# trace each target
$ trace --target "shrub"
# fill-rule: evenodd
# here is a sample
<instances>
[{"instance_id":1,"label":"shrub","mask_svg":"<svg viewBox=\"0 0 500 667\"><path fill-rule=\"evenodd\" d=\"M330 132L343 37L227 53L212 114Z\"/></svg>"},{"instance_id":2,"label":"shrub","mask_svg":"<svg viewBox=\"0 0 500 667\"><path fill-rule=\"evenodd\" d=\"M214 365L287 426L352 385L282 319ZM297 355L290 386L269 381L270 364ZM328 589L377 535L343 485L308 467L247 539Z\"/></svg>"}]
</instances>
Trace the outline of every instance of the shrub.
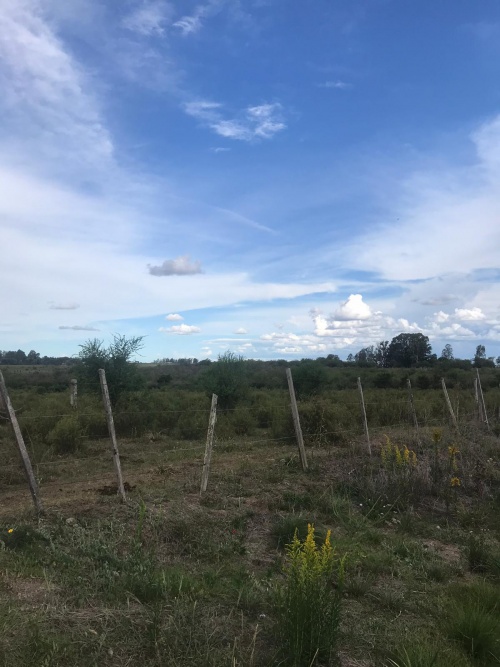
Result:
<instances>
[{"instance_id":1,"label":"shrub","mask_svg":"<svg viewBox=\"0 0 500 667\"><path fill-rule=\"evenodd\" d=\"M318 549L314 537L314 527L309 524L306 538L302 543L296 532L292 542L286 546L286 559L284 567L284 580L276 590L276 606L278 630L285 664L295 667L311 666L315 664L331 664L336 652L341 608L341 593L344 574L344 560L337 561L330 542L330 530L327 534L322 546Z\"/></svg>"},{"instance_id":2,"label":"shrub","mask_svg":"<svg viewBox=\"0 0 500 667\"><path fill-rule=\"evenodd\" d=\"M79 447L81 443L81 439L84 434L80 426L77 416L70 415L61 418L47 436L47 442L53 446L60 453L74 453Z\"/></svg>"}]
</instances>

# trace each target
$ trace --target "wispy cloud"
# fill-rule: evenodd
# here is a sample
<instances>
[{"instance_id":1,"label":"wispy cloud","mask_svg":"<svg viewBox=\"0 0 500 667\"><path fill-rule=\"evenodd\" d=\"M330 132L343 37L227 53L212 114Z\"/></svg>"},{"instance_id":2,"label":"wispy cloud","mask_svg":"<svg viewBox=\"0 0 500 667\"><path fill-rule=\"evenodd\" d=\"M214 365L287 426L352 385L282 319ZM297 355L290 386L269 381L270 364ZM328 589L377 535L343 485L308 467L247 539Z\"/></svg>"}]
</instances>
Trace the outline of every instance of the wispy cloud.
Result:
<instances>
[{"instance_id":1,"label":"wispy cloud","mask_svg":"<svg viewBox=\"0 0 500 667\"><path fill-rule=\"evenodd\" d=\"M202 28L204 20L218 13L226 3L226 0L210 0L205 4L201 4L197 6L192 14L183 16L173 24L174 27L179 29L183 36L187 36L197 33Z\"/></svg>"},{"instance_id":2,"label":"wispy cloud","mask_svg":"<svg viewBox=\"0 0 500 667\"><path fill-rule=\"evenodd\" d=\"M215 102L202 100L187 103L183 106L186 113L196 118L220 136L230 139L249 142L255 139L270 139L277 133L285 129L286 125L283 118L283 112L281 104L277 103L248 106L233 118L224 118L222 104Z\"/></svg>"},{"instance_id":3,"label":"wispy cloud","mask_svg":"<svg viewBox=\"0 0 500 667\"><path fill-rule=\"evenodd\" d=\"M169 314L164 318L168 321L182 321L184 318L179 314L175 313L173 314Z\"/></svg>"},{"instance_id":4,"label":"wispy cloud","mask_svg":"<svg viewBox=\"0 0 500 667\"><path fill-rule=\"evenodd\" d=\"M123 27L134 32L147 36L164 34L165 25L172 15L172 8L170 4L161 0L143 1L129 14L122 20Z\"/></svg>"},{"instance_id":5,"label":"wispy cloud","mask_svg":"<svg viewBox=\"0 0 500 667\"><path fill-rule=\"evenodd\" d=\"M75 325L69 326L64 325L57 327L61 330L85 331L99 331L99 329L95 328L96 327L86 326Z\"/></svg>"},{"instance_id":6,"label":"wispy cloud","mask_svg":"<svg viewBox=\"0 0 500 667\"><path fill-rule=\"evenodd\" d=\"M165 260L160 266L148 265L149 274L154 276L193 275L202 273L201 263L198 261L191 261L189 255L185 255L169 260Z\"/></svg>"},{"instance_id":7,"label":"wispy cloud","mask_svg":"<svg viewBox=\"0 0 500 667\"><path fill-rule=\"evenodd\" d=\"M74 310L79 308L81 306L77 303L53 303L53 302L49 305L49 309L54 310Z\"/></svg>"},{"instance_id":8,"label":"wispy cloud","mask_svg":"<svg viewBox=\"0 0 500 667\"><path fill-rule=\"evenodd\" d=\"M344 90L352 88L352 84L341 80L337 80L333 81L329 80L331 81L326 81L322 83L317 84L318 87L327 89L331 89Z\"/></svg>"}]
</instances>

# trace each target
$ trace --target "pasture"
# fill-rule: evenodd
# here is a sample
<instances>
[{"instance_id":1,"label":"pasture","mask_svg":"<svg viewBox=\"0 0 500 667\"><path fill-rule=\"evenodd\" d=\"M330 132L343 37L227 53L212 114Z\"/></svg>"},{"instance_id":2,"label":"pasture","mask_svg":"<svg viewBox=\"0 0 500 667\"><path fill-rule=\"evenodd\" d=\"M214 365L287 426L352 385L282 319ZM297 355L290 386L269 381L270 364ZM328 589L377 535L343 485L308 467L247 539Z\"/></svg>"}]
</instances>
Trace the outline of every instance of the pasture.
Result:
<instances>
[{"instance_id":1,"label":"pasture","mask_svg":"<svg viewBox=\"0 0 500 667\"><path fill-rule=\"evenodd\" d=\"M346 388L330 385L318 394L299 393L299 410L309 465L308 471L301 470L287 392L283 387L251 387L234 407L219 410L208 491L199 495L210 399L190 378L155 386L161 372L149 368L145 388L121 395L113 409L128 503L119 503L104 412L99 396L81 394L76 411L69 408L65 369L58 369L61 392L39 383L7 377L11 397L31 458L47 513L36 519L8 420L0 423L0 624L0 654L3 665L88 666L250 667L336 665L344 667L468 667L500 664L500 476L498 426L498 377L484 384L485 400L491 430L478 420L470 373L449 386L450 401L458 418L459 432L454 428L440 388L414 386L413 393L419 428L415 428L403 377L388 388L377 388L364 376L366 409L372 452L369 456L353 374L333 369ZM332 585L331 594L341 597L340 626L332 656L302 662L287 651L276 598L285 580L286 547L296 532L302 541L312 523L320 546L329 529L336 559L345 558L345 579Z\"/></svg>"}]
</instances>

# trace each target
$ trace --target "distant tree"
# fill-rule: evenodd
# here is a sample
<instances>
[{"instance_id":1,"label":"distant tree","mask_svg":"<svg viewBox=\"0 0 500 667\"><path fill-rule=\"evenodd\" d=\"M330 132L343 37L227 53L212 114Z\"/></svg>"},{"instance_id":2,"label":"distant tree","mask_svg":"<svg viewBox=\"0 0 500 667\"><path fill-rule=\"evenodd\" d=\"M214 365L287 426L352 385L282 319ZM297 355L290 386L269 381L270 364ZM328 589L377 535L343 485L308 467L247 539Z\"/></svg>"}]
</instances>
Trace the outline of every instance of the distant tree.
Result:
<instances>
[{"instance_id":1,"label":"distant tree","mask_svg":"<svg viewBox=\"0 0 500 667\"><path fill-rule=\"evenodd\" d=\"M402 333L391 340L387 353L387 362L389 366L400 367L415 367L429 364L432 360L432 350L428 337L420 333Z\"/></svg>"},{"instance_id":2,"label":"distant tree","mask_svg":"<svg viewBox=\"0 0 500 667\"><path fill-rule=\"evenodd\" d=\"M474 355L473 365L475 368L494 367L495 365L494 358L486 358L486 350L484 345L478 345L476 348L475 357Z\"/></svg>"},{"instance_id":3,"label":"distant tree","mask_svg":"<svg viewBox=\"0 0 500 667\"><path fill-rule=\"evenodd\" d=\"M368 366L376 364L376 354L374 346L370 346L361 349L358 353L356 353L354 358L357 365L362 366Z\"/></svg>"},{"instance_id":4,"label":"distant tree","mask_svg":"<svg viewBox=\"0 0 500 667\"><path fill-rule=\"evenodd\" d=\"M247 392L248 387L247 370L243 356L237 355L230 351L227 351L223 354L218 356L217 362L212 362L201 377L200 382L210 396L214 392L218 397L218 405L223 408L233 408L238 402Z\"/></svg>"},{"instance_id":5,"label":"distant tree","mask_svg":"<svg viewBox=\"0 0 500 667\"><path fill-rule=\"evenodd\" d=\"M479 360L480 359L485 359L486 357L486 350L484 345L477 345L476 350L474 358Z\"/></svg>"},{"instance_id":6,"label":"distant tree","mask_svg":"<svg viewBox=\"0 0 500 667\"><path fill-rule=\"evenodd\" d=\"M40 354L33 350L30 350L30 351L27 356L27 363L31 365L35 365L40 364Z\"/></svg>"},{"instance_id":7,"label":"distant tree","mask_svg":"<svg viewBox=\"0 0 500 667\"><path fill-rule=\"evenodd\" d=\"M389 341L382 341L377 344L375 351L375 361L378 366L384 368L388 367L388 357L389 345L390 345Z\"/></svg>"},{"instance_id":8,"label":"distant tree","mask_svg":"<svg viewBox=\"0 0 500 667\"><path fill-rule=\"evenodd\" d=\"M351 352L347 357L347 362L349 363L353 363L355 362L355 358L353 354Z\"/></svg>"},{"instance_id":9,"label":"distant tree","mask_svg":"<svg viewBox=\"0 0 500 667\"><path fill-rule=\"evenodd\" d=\"M450 344L446 344L442 351L440 359L453 360L454 358L453 349L451 345Z\"/></svg>"},{"instance_id":10,"label":"distant tree","mask_svg":"<svg viewBox=\"0 0 500 667\"><path fill-rule=\"evenodd\" d=\"M103 341L98 339L91 339L79 346L81 350L78 356L77 376L81 387L85 390L98 393L100 389L100 381L98 372L101 368L105 370L107 382L111 400L115 402L123 392L138 389L142 383L142 379L135 364L131 362L133 358L143 347L143 336L137 336L129 338L123 335L114 335L112 343L106 348Z\"/></svg>"}]
</instances>

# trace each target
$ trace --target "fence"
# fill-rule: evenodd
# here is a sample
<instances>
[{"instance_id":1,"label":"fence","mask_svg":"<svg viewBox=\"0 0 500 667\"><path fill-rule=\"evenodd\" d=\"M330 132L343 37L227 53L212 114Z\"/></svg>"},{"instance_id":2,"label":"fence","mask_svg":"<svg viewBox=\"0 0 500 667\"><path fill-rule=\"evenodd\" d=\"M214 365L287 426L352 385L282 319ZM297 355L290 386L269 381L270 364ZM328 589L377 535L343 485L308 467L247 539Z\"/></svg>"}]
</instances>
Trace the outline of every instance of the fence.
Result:
<instances>
[{"instance_id":1,"label":"fence","mask_svg":"<svg viewBox=\"0 0 500 667\"><path fill-rule=\"evenodd\" d=\"M137 438L137 431L145 432L150 450L161 440L161 446L149 453L159 466L195 452L199 459L201 483L200 494L207 490L214 441L219 446L243 437L247 446L271 444L298 444L300 464L305 471L308 467L307 452L310 447L335 442L365 442L366 455L371 456L373 439L390 429L401 429L407 438L419 441L424 429L439 427L450 420L458 435L462 426L472 424L485 430L492 428L487 412L492 412L492 405L487 406L478 375L471 393L450 398L443 379L443 391L438 409L430 407L429 397L423 398L414 395L409 380L406 392L390 391L390 399L376 400L369 396L366 401L360 379L357 398L352 392L344 392L344 401L335 403L324 397L296 403L291 372L287 369L290 396L289 401L257 402L251 405L217 410L216 397L212 399L212 406L177 409L129 409L112 412L103 371L101 377L104 410L77 396L76 381L71 382L69 411L44 414L14 411L3 378L0 372L0 392L4 405L4 413L0 412L0 420L11 423L28 483L37 511L43 513L42 495L44 489L104 481L125 501L128 484L123 481L117 435ZM21 482L20 465L14 461L15 449L9 442L2 468L4 487ZM135 443L126 443L126 458L133 461L142 455ZM165 444L162 436L178 434L189 442L189 446L179 446L178 440ZM85 456L80 455L84 441L89 445ZM104 470L96 475L97 460ZM110 442L110 447L101 447L104 439ZM206 443L195 444L206 435ZM107 462L113 460L114 471ZM381 395L387 390L375 390Z\"/></svg>"}]
</instances>

